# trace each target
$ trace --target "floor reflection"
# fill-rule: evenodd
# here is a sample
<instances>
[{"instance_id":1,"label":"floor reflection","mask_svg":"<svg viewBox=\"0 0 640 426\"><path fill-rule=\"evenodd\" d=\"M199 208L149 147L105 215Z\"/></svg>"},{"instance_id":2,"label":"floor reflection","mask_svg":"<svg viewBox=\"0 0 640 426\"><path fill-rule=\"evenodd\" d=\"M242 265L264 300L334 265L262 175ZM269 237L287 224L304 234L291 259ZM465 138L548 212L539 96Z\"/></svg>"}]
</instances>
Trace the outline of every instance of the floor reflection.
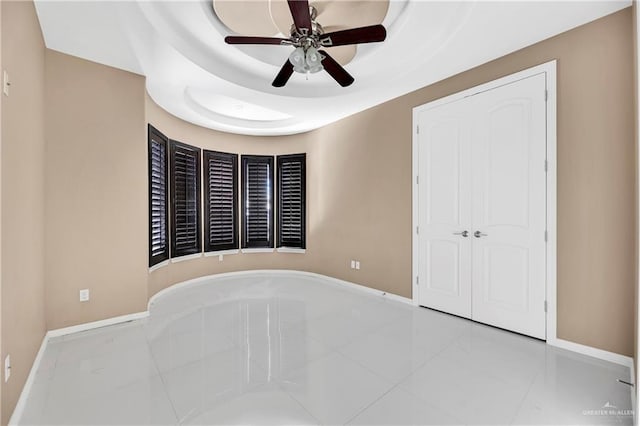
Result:
<instances>
[{"instance_id":1,"label":"floor reflection","mask_svg":"<svg viewBox=\"0 0 640 426\"><path fill-rule=\"evenodd\" d=\"M628 368L548 346L543 342L423 308L418 308L336 286L320 279L279 274L252 275L198 283L155 299L147 319L52 339L46 349L27 402L20 424L79 425L106 424L390 424L632 424L630 388L615 379L630 379Z\"/></svg>"}]
</instances>

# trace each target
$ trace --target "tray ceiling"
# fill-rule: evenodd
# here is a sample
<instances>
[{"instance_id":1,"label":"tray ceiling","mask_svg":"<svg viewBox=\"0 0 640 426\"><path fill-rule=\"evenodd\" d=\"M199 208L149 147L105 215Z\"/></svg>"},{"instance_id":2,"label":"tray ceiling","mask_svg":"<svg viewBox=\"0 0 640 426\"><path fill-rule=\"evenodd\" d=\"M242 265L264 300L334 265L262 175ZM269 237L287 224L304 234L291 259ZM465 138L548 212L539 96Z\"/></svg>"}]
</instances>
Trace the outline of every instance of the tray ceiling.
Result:
<instances>
[{"instance_id":1,"label":"tray ceiling","mask_svg":"<svg viewBox=\"0 0 640 426\"><path fill-rule=\"evenodd\" d=\"M36 6L47 48L144 75L149 95L169 113L198 125L227 132L256 135L283 135L309 131L494 59L631 5L631 1L546 1L528 2L422 1L404 0L378 1L320 0L314 3L318 10L318 20L328 31L382 23L388 29L386 42L334 49L335 56L356 79L352 86L343 89L325 73L306 75L295 73L285 88L273 88L271 82L293 48L285 46L232 46L224 43L224 36L236 33L244 35L278 35L293 23L284 0L226 1L72 1L36 0Z\"/></svg>"}]
</instances>

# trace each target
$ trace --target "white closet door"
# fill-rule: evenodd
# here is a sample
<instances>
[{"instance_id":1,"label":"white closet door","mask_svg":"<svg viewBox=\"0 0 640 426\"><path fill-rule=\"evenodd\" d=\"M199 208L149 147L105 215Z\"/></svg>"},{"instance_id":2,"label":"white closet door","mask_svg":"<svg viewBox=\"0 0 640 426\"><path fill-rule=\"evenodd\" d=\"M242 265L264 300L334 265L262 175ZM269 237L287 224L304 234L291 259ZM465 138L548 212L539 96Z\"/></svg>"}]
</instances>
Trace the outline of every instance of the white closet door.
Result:
<instances>
[{"instance_id":1,"label":"white closet door","mask_svg":"<svg viewBox=\"0 0 640 426\"><path fill-rule=\"evenodd\" d=\"M542 339L546 338L545 285L546 174L545 170L546 148L545 74L540 74L471 97L474 118L472 148L473 199L472 204L473 259L472 276L473 286L472 309L474 320L493 325Z\"/></svg>"},{"instance_id":2,"label":"white closet door","mask_svg":"<svg viewBox=\"0 0 640 426\"><path fill-rule=\"evenodd\" d=\"M465 317L471 318L471 233L470 140L470 125L468 103L463 100L421 112L418 117L419 127L418 143L419 165L419 245L418 250L420 283L419 304ZM469 232L466 237L461 234L465 231Z\"/></svg>"}]
</instances>

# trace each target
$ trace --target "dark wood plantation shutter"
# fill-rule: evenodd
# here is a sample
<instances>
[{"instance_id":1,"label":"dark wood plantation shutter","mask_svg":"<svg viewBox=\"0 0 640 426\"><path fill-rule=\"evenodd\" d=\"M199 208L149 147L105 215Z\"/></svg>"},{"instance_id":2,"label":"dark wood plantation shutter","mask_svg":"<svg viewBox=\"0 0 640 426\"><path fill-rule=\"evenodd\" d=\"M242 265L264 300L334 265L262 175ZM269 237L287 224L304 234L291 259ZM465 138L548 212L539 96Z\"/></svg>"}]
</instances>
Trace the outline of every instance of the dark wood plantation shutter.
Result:
<instances>
[{"instance_id":1,"label":"dark wood plantation shutter","mask_svg":"<svg viewBox=\"0 0 640 426\"><path fill-rule=\"evenodd\" d=\"M168 221L168 186L167 157L168 139L151 125L148 125L148 170L149 200L149 266L151 267L169 258L169 245L168 238L169 234Z\"/></svg>"},{"instance_id":2,"label":"dark wood plantation shutter","mask_svg":"<svg viewBox=\"0 0 640 426\"><path fill-rule=\"evenodd\" d=\"M295 154L277 157L278 175L278 232L277 247L305 248L306 174L306 154Z\"/></svg>"},{"instance_id":3,"label":"dark wood plantation shutter","mask_svg":"<svg viewBox=\"0 0 640 426\"><path fill-rule=\"evenodd\" d=\"M238 155L211 151L204 151L205 210L205 251L210 251L238 249L237 202L237 171Z\"/></svg>"},{"instance_id":4,"label":"dark wood plantation shutter","mask_svg":"<svg viewBox=\"0 0 640 426\"><path fill-rule=\"evenodd\" d=\"M171 257L176 257L201 252L200 223L200 149L171 140L171 184L172 210L172 230Z\"/></svg>"},{"instance_id":5,"label":"dark wood plantation shutter","mask_svg":"<svg viewBox=\"0 0 640 426\"><path fill-rule=\"evenodd\" d=\"M273 206L273 156L248 156L242 155L242 186L243 190L242 197L243 212L242 219L243 234L242 239L242 248L273 248L273 223L274 219Z\"/></svg>"}]
</instances>

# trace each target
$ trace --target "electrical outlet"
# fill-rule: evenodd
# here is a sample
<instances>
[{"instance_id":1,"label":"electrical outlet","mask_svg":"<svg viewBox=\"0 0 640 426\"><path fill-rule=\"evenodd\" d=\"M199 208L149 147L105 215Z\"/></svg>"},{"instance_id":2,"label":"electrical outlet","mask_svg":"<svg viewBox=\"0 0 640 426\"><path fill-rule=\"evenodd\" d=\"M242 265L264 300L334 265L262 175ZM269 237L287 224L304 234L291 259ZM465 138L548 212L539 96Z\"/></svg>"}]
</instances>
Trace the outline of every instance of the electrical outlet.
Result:
<instances>
[{"instance_id":1,"label":"electrical outlet","mask_svg":"<svg viewBox=\"0 0 640 426\"><path fill-rule=\"evenodd\" d=\"M356 270L360 270L360 263L359 261L355 261L355 268Z\"/></svg>"},{"instance_id":2,"label":"electrical outlet","mask_svg":"<svg viewBox=\"0 0 640 426\"><path fill-rule=\"evenodd\" d=\"M84 302L89 301L90 297L89 289L83 289L79 291L79 298L80 302Z\"/></svg>"},{"instance_id":3,"label":"electrical outlet","mask_svg":"<svg viewBox=\"0 0 640 426\"><path fill-rule=\"evenodd\" d=\"M219 262L222 262L223 260L223 256L225 255L221 254L218 256Z\"/></svg>"},{"instance_id":4,"label":"electrical outlet","mask_svg":"<svg viewBox=\"0 0 640 426\"><path fill-rule=\"evenodd\" d=\"M6 70L3 70L3 91L4 95L9 96L9 88L11 84L9 80L9 76Z\"/></svg>"},{"instance_id":5,"label":"electrical outlet","mask_svg":"<svg viewBox=\"0 0 640 426\"><path fill-rule=\"evenodd\" d=\"M355 269L356 262L355 260L351 260L351 269Z\"/></svg>"},{"instance_id":6,"label":"electrical outlet","mask_svg":"<svg viewBox=\"0 0 640 426\"><path fill-rule=\"evenodd\" d=\"M4 362L4 379L5 383L8 382L9 378L11 374L11 364L10 355L7 355Z\"/></svg>"}]
</instances>

